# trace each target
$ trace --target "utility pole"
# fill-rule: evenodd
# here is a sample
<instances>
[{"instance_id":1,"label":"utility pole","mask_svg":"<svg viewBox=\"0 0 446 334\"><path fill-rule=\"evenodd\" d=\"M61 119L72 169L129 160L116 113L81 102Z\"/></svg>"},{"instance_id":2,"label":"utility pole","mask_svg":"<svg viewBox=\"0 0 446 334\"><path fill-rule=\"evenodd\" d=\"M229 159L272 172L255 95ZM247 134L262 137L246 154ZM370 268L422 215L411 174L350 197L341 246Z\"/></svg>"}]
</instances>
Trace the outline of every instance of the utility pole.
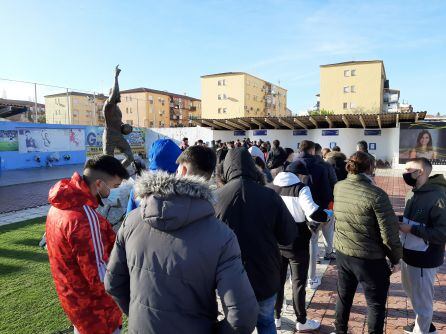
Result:
<instances>
[{"instance_id":1,"label":"utility pole","mask_svg":"<svg viewBox=\"0 0 446 334\"><path fill-rule=\"evenodd\" d=\"M66 91L67 105L66 124L70 124L69 122L70 120L69 115L70 111L69 100L69 90L67 87Z\"/></svg>"},{"instance_id":2,"label":"utility pole","mask_svg":"<svg viewBox=\"0 0 446 334\"><path fill-rule=\"evenodd\" d=\"M93 124L93 119L94 119L96 123L98 123L97 112L96 107L95 92L93 92L93 110L92 125L98 125L98 124Z\"/></svg>"},{"instance_id":3,"label":"utility pole","mask_svg":"<svg viewBox=\"0 0 446 334\"><path fill-rule=\"evenodd\" d=\"M140 127L139 112L139 100L140 99L136 98L136 105L137 119L138 127Z\"/></svg>"},{"instance_id":4,"label":"utility pole","mask_svg":"<svg viewBox=\"0 0 446 334\"><path fill-rule=\"evenodd\" d=\"M37 85L38 84L34 83L34 87L35 99L34 103L35 119L35 123L37 123L37 117L38 113L37 110Z\"/></svg>"}]
</instances>

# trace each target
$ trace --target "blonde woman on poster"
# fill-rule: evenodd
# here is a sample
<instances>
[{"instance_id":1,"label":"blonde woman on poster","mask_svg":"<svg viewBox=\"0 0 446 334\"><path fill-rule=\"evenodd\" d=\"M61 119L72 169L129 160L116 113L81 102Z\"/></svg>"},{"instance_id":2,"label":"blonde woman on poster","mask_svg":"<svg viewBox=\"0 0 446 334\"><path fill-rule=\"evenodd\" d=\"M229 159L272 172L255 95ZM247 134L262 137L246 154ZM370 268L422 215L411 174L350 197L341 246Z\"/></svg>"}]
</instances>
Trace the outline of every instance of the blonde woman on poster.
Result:
<instances>
[{"instance_id":1,"label":"blonde woman on poster","mask_svg":"<svg viewBox=\"0 0 446 334\"><path fill-rule=\"evenodd\" d=\"M427 130L422 130L418 135L416 145L414 148L412 148L409 154L409 158L425 158L429 160L437 159L437 153L433 148L432 141L432 137L429 131Z\"/></svg>"}]
</instances>

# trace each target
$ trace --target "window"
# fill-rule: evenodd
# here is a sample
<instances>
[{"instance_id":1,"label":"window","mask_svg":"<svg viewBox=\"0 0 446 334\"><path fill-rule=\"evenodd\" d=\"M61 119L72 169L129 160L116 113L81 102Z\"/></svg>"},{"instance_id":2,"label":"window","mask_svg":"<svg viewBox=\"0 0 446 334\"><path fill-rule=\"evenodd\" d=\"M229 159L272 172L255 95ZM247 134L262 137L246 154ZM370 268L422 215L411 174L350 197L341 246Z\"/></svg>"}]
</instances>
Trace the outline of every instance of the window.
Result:
<instances>
[{"instance_id":1,"label":"window","mask_svg":"<svg viewBox=\"0 0 446 334\"><path fill-rule=\"evenodd\" d=\"M345 93L349 93L350 91L350 87L348 86L344 86L343 89L344 94Z\"/></svg>"},{"instance_id":2,"label":"window","mask_svg":"<svg viewBox=\"0 0 446 334\"><path fill-rule=\"evenodd\" d=\"M221 111L221 108L218 108L218 112L220 115Z\"/></svg>"},{"instance_id":3,"label":"window","mask_svg":"<svg viewBox=\"0 0 446 334\"><path fill-rule=\"evenodd\" d=\"M345 102L343 104L343 109L347 109L348 108L348 104L349 103Z\"/></svg>"},{"instance_id":4,"label":"window","mask_svg":"<svg viewBox=\"0 0 446 334\"><path fill-rule=\"evenodd\" d=\"M222 85L225 86L226 84L225 79L222 80Z\"/></svg>"},{"instance_id":5,"label":"window","mask_svg":"<svg viewBox=\"0 0 446 334\"><path fill-rule=\"evenodd\" d=\"M222 85L221 80L218 80L218 86L221 86Z\"/></svg>"},{"instance_id":6,"label":"window","mask_svg":"<svg viewBox=\"0 0 446 334\"><path fill-rule=\"evenodd\" d=\"M223 94L223 99L226 100L227 98L226 94Z\"/></svg>"},{"instance_id":7,"label":"window","mask_svg":"<svg viewBox=\"0 0 446 334\"><path fill-rule=\"evenodd\" d=\"M352 69L354 70L351 70L351 76L356 76L356 70Z\"/></svg>"},{"instance_id":8,"label":"window","mask_svg":"<svg viewBox=\"0 0 446 334\"><path fill-rule=\"evenodd\" d=\"M354 102L350 102L350 107L351 109L356 107L355 103Z\"/></svg>"},{"instance_id":9,"label":"window","mask_svg":"<svg viewBox=\"0 0 446 334\"><path fill-rule=\"evenodd\" d=\"M223 113L226 113L227 112L227 108L223 108Z\"/></svg>"},{"instance_id":10,"label":"window","mask_svg":"<svg viewBox=\"0 0 446 334\"><path fill-rule=\"evenodd\" d=\"M152 104L153 104L153 96L149 96L149 103Z\"/></svg>"},{"instance_id":11,"label":"window","mask_svg":"<svg viewBox=\"0 0 446 334\"><path fill-rule=\"evenodd\" d=\"M129 114L129 109L130 108L126 107L126 114Z\"/></svg>"},{"instance_id":12,"label":"window","mask_svg":"<svg viewBox=\"0 0 446 334\"><path fill-rule=\"evenodd\" d=\"M344 70L344 77L349 77L350 75L350 70Z\"/></svg>"},{"instance_id":13,"label":"window","mask_svg":"<svg viewBox=\"0 0 446 334\"><path fill-rule=\"evenodd\" d=\"M350 88L350 92L355 93L356 91L356 89L354 85L353 84Z\"/></svg>"},{"instance_id":14,"label":"window","mask_svg":"<svg viewBox=\"0 0 446 334\"><path fill-rule=\"evenodd\" d=\"M218 94L218 100L221 100L221 96L222 95Z\"/></svg>"}]
</instances>

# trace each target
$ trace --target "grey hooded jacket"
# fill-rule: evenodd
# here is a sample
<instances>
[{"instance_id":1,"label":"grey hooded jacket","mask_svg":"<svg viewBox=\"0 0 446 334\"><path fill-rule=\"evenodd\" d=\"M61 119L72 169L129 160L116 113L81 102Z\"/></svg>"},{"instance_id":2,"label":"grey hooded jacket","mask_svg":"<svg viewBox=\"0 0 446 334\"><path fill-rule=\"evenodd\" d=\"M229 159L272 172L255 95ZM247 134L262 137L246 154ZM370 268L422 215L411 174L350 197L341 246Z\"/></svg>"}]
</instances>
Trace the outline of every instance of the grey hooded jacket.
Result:
<instances>
[{"instance_id":1,"label":"grey hooded jacket","mask_svg":"<svg viewBox=\"0 0 446 334\"><path fill-rule=\"evenodd\" d=\"M227 226L215 218L212 203L212 193L205 181L197 177L179 177L160 172L155 173L145 173L135 184L135 195L141 199L141 206L129 214L118 233L116 242L108 263L105 285L106 290L114 299L128 317L128 333L194 333L251 333L255 327L258 311L258 304L241 261L239 244L235 235ZM215 290L220 296L226 316L223 321L217 322L218 313Z\"/></svg>"}]
</instances>

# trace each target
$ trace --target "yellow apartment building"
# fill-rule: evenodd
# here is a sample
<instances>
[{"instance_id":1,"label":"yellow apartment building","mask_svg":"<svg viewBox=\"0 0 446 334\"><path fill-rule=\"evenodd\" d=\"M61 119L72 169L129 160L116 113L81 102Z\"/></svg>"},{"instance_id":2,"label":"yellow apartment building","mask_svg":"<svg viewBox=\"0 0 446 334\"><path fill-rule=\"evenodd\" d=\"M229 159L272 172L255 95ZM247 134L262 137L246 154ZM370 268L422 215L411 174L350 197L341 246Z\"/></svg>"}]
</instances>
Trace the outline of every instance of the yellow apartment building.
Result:
<instances>
[{"instance_id":1,"label":"yellow apartment building","mask_svg":"<svg viewBox=\"0 0 446 334\"><path fill-rule=\"evenodd\" d=\"M280 116L288 116L290 113L287 107L287 90L283 88L244 72L229 72L201 76L202 96L202 118L209 119L224 119L240 117L257 117Z\"/></svg>"},{"instance_id":2,"label":"yellow apartment building","mask_svg":"<svg viewBox=\"0 0 446 334\"><path fill-rule=\"evenodd\" d=\"M46 123L51 124L64 124L87 125L104 125L105 121L102 110L107 97L101 94L90 94L72 91L72 92L49 95L45 95L45 109Z\"/></svg>"},{"instance_id":3,"label":"yellow apartment building","mask_svg":"<svg viewBox=\"0 0 446 334\"><path fill-rule=\"evenodd\" d=\"M139 127L184 127L190 125L190 119L201 117L201 101L195 98L178 94L146 88L134 88L136 89L125 90L121 91L121 102L119 105L123 115L123 122Z\"/></svg>"},{"instance_id":4,"label":"yellow apartment building","mask_svg":"<svg viewBox=\"0 0 446 334\"><path fill-rule=\"evenodd\" d=\"M320 65L320 101L319 108L323 110L334 112L336 114L359 113L378 113L394 111L395 106L398 104L399 95L399 91L390 89L385 70L384 64L382 60L372 60L370 61L352 61L340 63L324 65Z\"/></svg>"}]
</instances>

